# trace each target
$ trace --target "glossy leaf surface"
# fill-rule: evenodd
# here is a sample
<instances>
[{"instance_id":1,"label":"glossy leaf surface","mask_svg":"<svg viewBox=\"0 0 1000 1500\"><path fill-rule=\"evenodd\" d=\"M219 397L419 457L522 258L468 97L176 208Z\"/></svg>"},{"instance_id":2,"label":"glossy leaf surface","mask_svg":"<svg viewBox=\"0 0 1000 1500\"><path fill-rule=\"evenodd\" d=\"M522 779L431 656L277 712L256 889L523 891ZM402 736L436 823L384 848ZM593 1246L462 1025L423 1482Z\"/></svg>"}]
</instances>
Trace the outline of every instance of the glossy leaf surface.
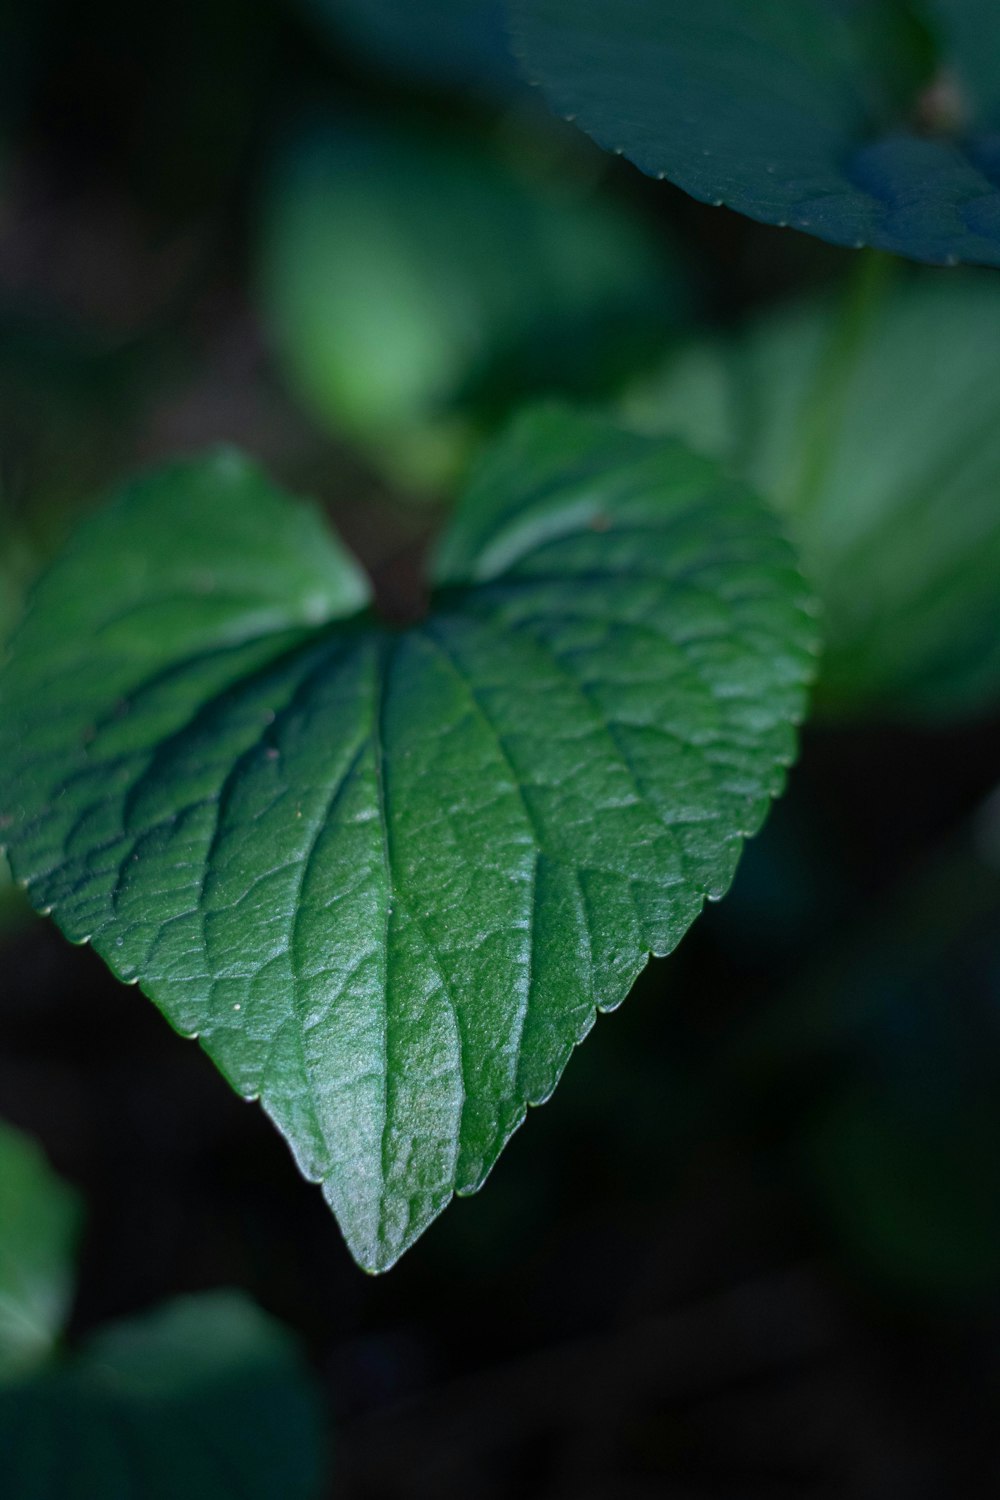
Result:
<instances>
[{"instance_id":1,"label":"glossy leaf surface","mask_svg":"<svg viewBox=\"0 0 1000 1500\"><path fill-rule=\"evenodd\" d=\"M765 223L791 225L840 245L877 247L933 263L966 261L1000 266L1000 9L990 0L930 0L923 6L890 0L632 0L512 0L516 40L529 78L540 82L555 110L576 120L601 146L624 154L650 175L668 178L700 200L727 205Z\"/></svg>"},{"instance_id":2,"label":"glossy leaf surface","mask_svg":"<svg viewBox=\"0 0 1000 1500\"><path fill-rule=\"evenodd\" d=\"M142 1317L103 1329L77 1354L32 1380L0 1389L0 1463L6 1492L20 1500L93 1500L96 1496L134 1500L270 1500L278 1494L291 1500L313 1500L321 1494L323 1441L319 1403L290 1336L239 1294L223 1292L180 1299Z\"/></svg>"},{"instance_id":3,"label":"glossy leaf surface","mask_svg":"<svg viewBox=\"0 0 1000 1500\"><path fill-rule=\"evenodd\" d=\"M731 343L704 341L667 363L661 378L636 389L629 412L643 431L675 434L735 465L789 517L803 560L823 600L825 645L819 702L839 711L873 710L905 715L954 715L978 711L1000 698L1000 287L989 272L942 273L923 271L884 286L885 267L873 266L857 292L768 314Z\"/></svg>"},{"instance_id":4,"label":"glossy leaf surface","mask_svg":"<svg viewBox=\"0 0 1000 1500\"><path fill-rule=\"evenodd\" d=\"M803 586L766 507L709 461L552 408L526 415L485 458L437 552L432 612L409 630L390 629L362 609L362 580L308 510L281 497L235 457L171 469L138 485L87 527L37 591L2 683L0 750L6 828L16 873L74 940L89 939L122 978L141 982L180 1031L196 1036L241 1094L259 1097L333 1207L356 1259L373 1270L388 1267L452 1197L478 1188L529 1104L546 1100L596 1012L621 1002L650 954L668 953L709 898L726 891L744 836L757 829L792 757L815 636Z\"/></svg>"},{"instance_id":5,"label":"glossy leaf surface","mask_svg":"<svg viewBox=\"0 0 1000 1500\"><path fill-rule=\"evenodd\" d=\"M54 1174L38 1145L9 1125L0 1124L0 1383L45 1359L50 1354L68 1312L73 1280L72 1262L80 1215L76 1194ZM7 872L0 863L0 900Z\"/></svg>"}]
</instances>

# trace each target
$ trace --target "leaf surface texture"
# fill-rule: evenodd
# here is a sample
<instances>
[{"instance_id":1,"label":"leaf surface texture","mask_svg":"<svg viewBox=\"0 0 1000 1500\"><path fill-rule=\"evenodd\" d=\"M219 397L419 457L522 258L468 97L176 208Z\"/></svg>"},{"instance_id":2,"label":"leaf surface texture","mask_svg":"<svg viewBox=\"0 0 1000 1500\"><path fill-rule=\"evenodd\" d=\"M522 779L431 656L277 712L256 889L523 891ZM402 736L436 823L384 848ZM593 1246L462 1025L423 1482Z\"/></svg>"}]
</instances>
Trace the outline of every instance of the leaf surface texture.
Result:
<instances>
[{"instance_id":1,"label":"leaf surface texture","mask_svg":"<svg viewBox=\"0 0 1000 1500\"><path fill-rule=\"evenodd\" d=\"M122 979L140 982L182 1034L196 1036L240 1094L261 1099L309 1177L320 1182L357 1260L373 1270L388 1267L457 1192L476 1190L530 1104L545 1101L597 1012L620 1003L650 955L670 952L708 898L728 888L743 837L757 830L791 760L815 643L809 598L774 520L749 490L679 444L645 439L554 407L519 420L485 457L436 554L432 611L409 630L391 629L370 612L361 575L311 510L285 498L235 455L174 467L140 482L83 529L37 590L1 683L4 817L15 873L73 940L90 940Z\"/></svg>"}]
</instances>

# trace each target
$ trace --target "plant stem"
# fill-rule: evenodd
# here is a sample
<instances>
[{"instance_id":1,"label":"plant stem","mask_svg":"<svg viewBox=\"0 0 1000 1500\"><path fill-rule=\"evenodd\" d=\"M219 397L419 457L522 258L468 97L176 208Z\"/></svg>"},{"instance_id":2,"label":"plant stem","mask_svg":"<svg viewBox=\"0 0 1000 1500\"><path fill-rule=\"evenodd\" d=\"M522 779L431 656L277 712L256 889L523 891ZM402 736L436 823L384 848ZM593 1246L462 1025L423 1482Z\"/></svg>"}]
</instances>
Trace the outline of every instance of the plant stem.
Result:
<instances>
[{"instance_id":1,"label":"plant stem","mask_svg":"<svg viewBox=\"0 0 1000 1500\"><path fill-rule=\"evenodd\" d=\"M828 473L842 416L859 356L874 316L891 284L896 263L894 257L869 249L859 252L856 265L846 287L841 309L804 410L802 463L799 479L793 490L793 511L798 516L805 514L817 503Z\"/></svg>"}]
</instances>

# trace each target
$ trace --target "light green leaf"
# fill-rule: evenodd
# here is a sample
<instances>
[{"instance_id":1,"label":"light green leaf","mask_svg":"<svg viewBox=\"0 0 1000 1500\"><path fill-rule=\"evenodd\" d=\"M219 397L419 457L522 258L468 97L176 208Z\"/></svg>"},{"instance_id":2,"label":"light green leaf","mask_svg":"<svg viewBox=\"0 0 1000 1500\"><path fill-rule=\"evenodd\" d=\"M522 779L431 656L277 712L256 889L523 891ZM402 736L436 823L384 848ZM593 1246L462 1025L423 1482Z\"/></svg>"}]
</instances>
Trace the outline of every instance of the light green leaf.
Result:
<instances>
[{"instance_id":1,"label":"light green leaf","mask_svg":"<svg viewBox=\"0 0 1000 1500\"><path fill-rule=\"evenodd\" d=\"M304 1174L320 1182L357 1260L371 1269L388 1268L452 1197L478 1188L529 1104L545 1101L596 1012L620 1003L650 954L671 951L708 897L728 888L743 836L757 830L791 760L815 643L806 593L772 518L744 487L677 444L650 441L547 407L520 420L485 458L439 551L432 613L405 632L348 609L362 597L357 578L311 516L235 461L175 467L136 486L111 511L86 526L37 591L0 686L0 782L14 871L75 941L89 939L122 979L139 981L181 1032L196 1035L237 1090L261 1101L289 1140Z\"/></svg>"},{"instance_id":2,"label":"light green leaf","mask_svg":"<svg viewBox=\"0 0 1000 1500\"><path fill-rule=\"evenodd\" d=\"M417 489L449 483L465 460L477 427L529 393L601 393L614 388L637 364L656 356L679 316L682 300L677 267L658 241L614 199L572 180L573 163L555 186L534 159L553 148L546 135L527 135L516 158L474 138L461 141L409 118L395 124L361 114L337 118L298 136L277 162L265 208L258 277L260 310L290 385L317 419L365 448L371 461L396 480Z\"/></svg>"},{"instance_id":3,"label":"light green leaf","mask_svg":"<svg viewBox=\"0 0 1000 1500\"><path fill-rule=\"evenodd\" d=\"M637 387L626 408L641 431L678 434L698 448L726 458L787 515L804 562L825 606L825 649L819 701L831 710L932 716L973 712L1000 697L1000 291L992 274L919 272L883 288L886 263L873 263L847 302L836 296L767 315L734 341L703 342L667 364L660 378Z\"/></svg>"},{"instance_id":4,"label":"light green leaf","mask_svg":"<svg viewBox=\"0 0 1000 1500\"><path fill-rule=\"evenodd\" d=\"M76 1194L53 1173L40 1148L30 1139L6 1124L0 1124L0 1383L46 1359L59 1336L69 1307L73 1282L72 1260L80 1219L80 1209ZM4 872L0 863L0 883Z\"/></svg>"},{"instance_id":5,"label":"light green leaf","mask_svg":"<svg viewBox=\"0 0 1000 1500\"><path fill-rule=\"evenodd\" d=\"M0 1390L0 1465L6 1493L18 1500L252 1500L313 1500L322 1494L324 1441L318 1400L291 1337L238 1293L210 1293L175 1301L144 1316L103 1329L78 1354L33 1380Z\"/></svg>"},{"instance_id":6,"label":"light green leaf","mask_svg":"<svg viewBox=\"0 0 1000 1500\"><path fill-rule=\"evenodd\" d=\"M1000 9L990 0L928 0L926 5L892 0L562 0L511 0L517 45L530 78L541 82L554 109L579 123L602 147L620 151L650 175L668 178L702 201L723 203L767 224L789 224L841 245L871 245L932 263L967 261L1000 266Z\"/></svg>"}]
</instances>

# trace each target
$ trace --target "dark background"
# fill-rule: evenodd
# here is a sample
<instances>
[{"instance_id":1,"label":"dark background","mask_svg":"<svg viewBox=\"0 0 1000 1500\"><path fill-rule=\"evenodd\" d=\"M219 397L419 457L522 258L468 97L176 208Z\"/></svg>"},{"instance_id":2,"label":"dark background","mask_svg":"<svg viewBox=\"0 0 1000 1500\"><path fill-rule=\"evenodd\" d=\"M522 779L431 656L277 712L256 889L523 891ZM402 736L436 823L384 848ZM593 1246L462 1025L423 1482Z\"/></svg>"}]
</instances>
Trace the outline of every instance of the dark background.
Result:
<instances>
[{"instance_id":1,"label":"dark background","mask_svg":"<svg viewBox=\"0 0 1000 1500\"><path fill-rule=\"evenodd\" d=\"M652 965L619 1015L601 1019L548 1107L531 1115L478 1198L454 1204L390 1275L371 1280L353 1266L318 1190L304 1184L263 1113L236 1100L198 1049L176 1037L152 1006L6 896L0 933L0 1115L36 1134L89 1207L72 1336L182 1291L238 1285L301 1335L328 1402L333 1454L330 1494L345 1497L497 1496L928 1500L992 1494L999 1478L1000 1305L1000 804L1000 717L935 730L874 722L808 729L789 793L744 858L732 895L705 914L673 958ZM35 559L58 540L74 511L135 465L221 439L243 442L285 484L319 493L369 565L387 575L435 525L437 506L412 507L367 462L304 415L276 371L248 288L256 193L273 139L304 100L361 100L390 116L417 103L462 134L486 128L504 106L491 97L433 89L342 45L291 0L182 0L162 8L5 0L0 84L0 470L7 521ZM616 163L607 186L683 246L707 321L725 326L760 304L841 275L845 254L702 207Z\"/></svg>"}]
</instances>

